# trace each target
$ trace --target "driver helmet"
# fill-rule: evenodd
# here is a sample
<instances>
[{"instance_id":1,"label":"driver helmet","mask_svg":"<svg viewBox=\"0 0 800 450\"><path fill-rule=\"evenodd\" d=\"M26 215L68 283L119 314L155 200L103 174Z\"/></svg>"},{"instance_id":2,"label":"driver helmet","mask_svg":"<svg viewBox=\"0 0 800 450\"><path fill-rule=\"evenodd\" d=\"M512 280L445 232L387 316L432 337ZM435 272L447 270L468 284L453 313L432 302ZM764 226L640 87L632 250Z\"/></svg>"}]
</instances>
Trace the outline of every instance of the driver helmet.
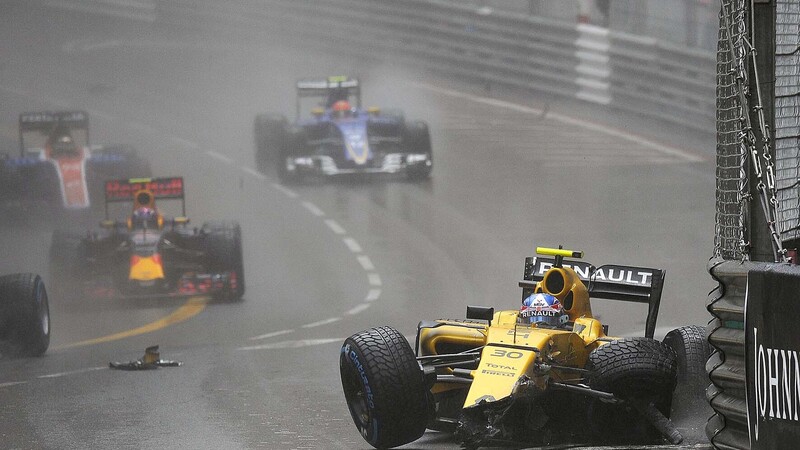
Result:
<instances>
[{"instance_id":1,"label":"driver helmet","mask_svg":"<svg viewBox=\"0 0 800 450\"><path fill-rule=\"evenodd\" d=\"M134 210L131 220L131 228L136 229L158 229L158 214L153 208L145 207L141 207Z\"/></svg>"},{"instance_id":2,"label":"driver helmet","mask_svg":"<svg viewBox=\"0 0 800 450\"><path fill-rule=\"evenodd\" d=\"M350 103L346 100L339 100L334 102L332 106L332 110L335 116L339 117L343 117L351 111L351 107Z\"/></svg>"},{"instance_id":3,"label":"driver helmet","mask_svg":"<svg viewBox=\"0 0 800 450\"><path fill-rule=\"evenodd\" d=\"M68 134L62 134L57 136L51 140L51 144L52 154L57 155L64 155L74 153L76 152L76 147L73 138Z\"/></svg>"},{"instance_id":4,"label":"driver helmet","mask_svg":"<svg viewBox=\"0 0 800 450\"><path fill-rule=\"evenodd\" d=\"M564 311L563 307L558 299L550 294L542 293L534 293L525 299L520 309L519 317L519 321L533 324L557 327L568 322L569 318L568 314Z\"/></svg>"}]
</instances>

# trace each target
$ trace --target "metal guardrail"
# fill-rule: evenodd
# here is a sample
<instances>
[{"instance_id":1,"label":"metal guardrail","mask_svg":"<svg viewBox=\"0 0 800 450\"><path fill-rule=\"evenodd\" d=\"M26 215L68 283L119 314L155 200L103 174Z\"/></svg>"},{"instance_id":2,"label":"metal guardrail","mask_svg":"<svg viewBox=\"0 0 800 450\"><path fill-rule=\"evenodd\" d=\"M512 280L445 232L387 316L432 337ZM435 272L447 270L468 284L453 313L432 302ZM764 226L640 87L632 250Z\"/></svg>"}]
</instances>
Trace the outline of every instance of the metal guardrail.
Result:
<instances>
[{"instance_id":1,"label":"metal guardrail","mask_svg":"<svg viewBox=\"0 0 800 450\"><path fill-rule=\"evenodd\" d=\"M155 0L45 0L46 6L86 13L99 14L146 22L155 22Z\"/></svg>"},{"instance_id":2,"label":"metal guardrail","mask_svg":"<svg viewBox=\"0 0 800 450\"><path fill-rule=\"evenodd\" d=\"M427 69L483 83L488 87L500 85L608 105L704 131L714 130L715 56L710 52L672 46L651 38L610 31L604 28L506 11L480 9L473 4L439 0L328 0L316 2L289 0L95 0L50 1L52 6L81 4L97 8L95 12L124 16L118 9L128 5L131 15L141 15L143 5L155 3L153 15L157 23L214 32L263 33L267 29L325 48Z\"/></svg>"},{"instance_id":3,"label":"metal guardrail","mask_svg":"<svg viewBox=\"0 0 800 450\"><path fill-rule=\"evenodd\" d=\"M716 258L709 261L708 268L709 272L720 285L709 294L707 308L713 317L708 327L709 332L709 340L714 350L706 365L712 384L707 390L707 397L716 413L707 421L706 434L717 449L741 449L750 447L747 416L745 366L745 332L744 328L745 304L745 296L748 272L761 263L733 261Z\"/></svg>"}]
</instances>

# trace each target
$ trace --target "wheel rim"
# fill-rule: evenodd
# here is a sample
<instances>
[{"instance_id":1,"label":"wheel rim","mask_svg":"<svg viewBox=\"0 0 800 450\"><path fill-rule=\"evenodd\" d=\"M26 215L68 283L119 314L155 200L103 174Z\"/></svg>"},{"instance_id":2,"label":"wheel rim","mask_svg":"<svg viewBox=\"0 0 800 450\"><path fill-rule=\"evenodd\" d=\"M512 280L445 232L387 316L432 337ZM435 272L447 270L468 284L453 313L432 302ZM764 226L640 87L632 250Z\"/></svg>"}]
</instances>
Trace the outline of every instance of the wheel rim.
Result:
<instances>
[{"instance_id":1,"label":"wheel rim","mask_svg":"<svg viewBox=\"0 0 800 450\"><path fill-rule=\"evenodd\" d=\"M353 367L348 365L346 372L344 391L351 414L359 426L364 429L368 429L367 425L371 422L371 413L367 403L365 390L363 384L359 378Z\"/></svg>"},{"instance_id":2,"label":"wheel rim","mask_svg":"<svg viewBox=\"0 0 800 450\"><path fill-rule=\"evenodd\" d=\"M39 320L43 335L48 336L49 334L49 308L47 300L47 296L43 288L42 284L37 285L37 301L39 305Z\"/></svg>"}]
</instances>

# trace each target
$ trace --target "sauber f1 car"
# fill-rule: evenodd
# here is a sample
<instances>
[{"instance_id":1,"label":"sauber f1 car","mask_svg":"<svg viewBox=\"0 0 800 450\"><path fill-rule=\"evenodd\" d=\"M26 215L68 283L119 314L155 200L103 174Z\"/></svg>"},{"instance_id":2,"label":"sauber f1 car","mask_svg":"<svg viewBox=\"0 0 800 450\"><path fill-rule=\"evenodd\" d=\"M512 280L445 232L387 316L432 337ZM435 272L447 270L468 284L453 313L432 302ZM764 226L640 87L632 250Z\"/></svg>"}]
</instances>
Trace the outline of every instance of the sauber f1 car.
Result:
<instances>
[{"instance_id":1,"label":"sauber f1 car","mask_svg":"<svg viewBox=\"0 0 800 450\"><path fill-rule=\"evenodd\" d=\"M537 248L539 256L527 258L523 278L523 303L521 309L498 311L488 307L467 306L467 320L420 321L413 350L404 336L391 327L379 327L360 332L345 340L340 355L340 371L345 398L355 425L368 443L377 448L395 447L418 439L426 428L454 432L467 449L502 442L521 442L539 445L594 442L636 444L682 441L681 433L669 419L675 386L688 363L703 366L706 359L693 356L708 353L707 341L697 327L681 327L669 333L663 342L653 338L665 273L663 270L612 265L596 267L578 260L568 261L563 258L582 258L582 253L559 249ZM608 327L593 316L589 296L645 303L649 306L644 337L622 338L608 336Z\"/></svg>"},{"instance_id":2,"label":"sauber f1 car","mask_svg":"<svg viewBox=\"0 0 800 450\"><path fill-rule=\"evenodd\" d=\"M83 111L64 111L60 112L44 112L24 113L19 116L19 130L20 156L0 158L0 204L7 206L19 205L25 207L44 205L51 211L66 210L87 210L94 199L99 201L102 197L102 183L108 179L135 176L149 176L150 170L148 162L137 155L134 149L124 146L89 146L89 115Z\"/></svg>"},{"instance_id":3,"label":"sauber f1 car","mask_svg":"<svg viewBox=\"0 0 800 450\"><path fill-rule=\"evenodd\" d=\"M349 174L384 173L404 173L411 179L425 179L431 174L433 159L428 125L422 121L406 121L401 113L382 110L376 107L362 108L360 85L357 79L345 77L331 77L321 80L297 81L297 119L292 125L281 115L260 114L255 120L256 164L265 173L271 164L275 164L281 181L294 181L310 175L327 176ZM301 98L321 98L323 103L311 109L311 118L301 119Z\"/></svg>"},{"instance_id":4,"label":"sauber f1 car","mask_svg":"<svg viewBox=\"0 0 800 450\"><path fill-rule=\"evenodd\" d=\"M129 201L133 206L131 214L124 221L106 219L101 222L101 229L79 236L63 231L54 232L50 252L51 274L64 284L77 281L81 294L103 296L141 296L206 294L221 298L240 299L244 293L245 287L240 225L235 221L207 222L199 228L189 226L189 220L185 215L184 183L182 177L114 180L105 182L106 212L111 204ZM180 200L182 216L168 218L163 216L156 206L156 200Z\"/></svg>"}]
</instances>

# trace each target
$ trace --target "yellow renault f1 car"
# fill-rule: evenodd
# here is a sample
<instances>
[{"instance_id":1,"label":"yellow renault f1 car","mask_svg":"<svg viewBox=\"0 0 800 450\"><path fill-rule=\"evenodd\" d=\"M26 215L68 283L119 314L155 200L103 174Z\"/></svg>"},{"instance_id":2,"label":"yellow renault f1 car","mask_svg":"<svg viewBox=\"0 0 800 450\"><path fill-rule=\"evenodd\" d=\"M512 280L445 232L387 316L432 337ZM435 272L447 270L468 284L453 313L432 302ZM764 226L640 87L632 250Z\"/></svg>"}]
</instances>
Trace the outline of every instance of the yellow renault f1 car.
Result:
<instances>
[{"instance_id":1,"label":"yellow renault f1 car","mask_svg":"<svg viewBox=\"0 0 800 450\"><path fill-rule=\"evenodd\" d=\"M340 371L344 393L352 418L366 442L377 448L395 447L418 439L427 428L454 432L466 449L499 442L523 442L538 445L591 442L639 444L682 441L681 434L668 418L681 362L707 351L707 343L694 327L682 327L669 333L664 342L653 339L665 274L664 270L614 265L595 267L582 261L563 258L582 258L582 252L537 247L538 256L525 259L522 309L499 311L486 307L467 306L467 320L440 320L419 322L414 350L403 335L389 327L377 327L353 335L344 342L340 355ZM592 315L590 297L648 303L645 337L621 338L608 336L608 327Z\"/></svg>"}]
</instances>

